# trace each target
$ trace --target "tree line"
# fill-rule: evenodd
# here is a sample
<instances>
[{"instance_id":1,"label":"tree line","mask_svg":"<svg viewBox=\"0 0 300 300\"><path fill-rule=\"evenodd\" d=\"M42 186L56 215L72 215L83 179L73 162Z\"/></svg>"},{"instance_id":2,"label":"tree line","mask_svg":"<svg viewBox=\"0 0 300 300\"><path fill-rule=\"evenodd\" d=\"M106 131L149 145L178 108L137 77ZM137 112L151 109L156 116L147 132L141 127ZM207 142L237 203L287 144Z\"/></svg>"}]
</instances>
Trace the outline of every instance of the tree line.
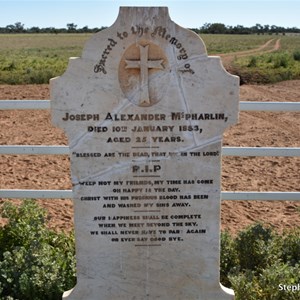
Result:
<instances>
[{"instance_id":1,"label":"tree line","mask_svg":"<svg viewBox=\"0 0 300 300\"><path fill-rule=\"evenodd\" d=\"M257 24L251 27L247 27L240 25L232 26L228 26L222 23L206 23L199 28L189 28L199 34L203 33L210 34L275 34L296 33L300 33L300 29L296 27L288 28L283 27L274 25L265 25ZM66 28L60 28L50 27L42 28L35 26L36 27L27 28L20 22L16 22L15 24L9 25L5 27L0 27L0 34L3 33L56 33L54 34L63 33L92 33L100 31L108 27L94 28L90 28L87 26L80 28L74 23L70 23L66 24Z\"/></svg>"},{"instance_id":2,"label":"tree line","mask_svg":"<svg viewBox=\"0 0 300 300\"><path fill-rule=\"evenodd\" d=\"M253 26L249 27L245 27L241 25L231 26L226 26L225 24L219 23L205 23L203 26L198 29L191 29L198 33L217 34L275 34L296 33L300 33L300 29L296 27L288 28L283 27L274 25L265 25L257 24Z\"/></svg>"},{"instance_id":3,"label":"tree line","mask_svg":"<svg viewBox=\"0 0 300 300\"><path fill-rule=\"evenodd\" d=\"M59 28L51 27L41 28L36 26L29 28L25 28L24 24L20 22L16 22L15 24L8 25L5 27L0 27L0 34L3 33L52 33L56 34L61 33L92 33L100 31L108 27L94 28L90 28L87 26L80 28L75 24L73 23L68 23L65 28Z\"/></svg>"}]
</instances>

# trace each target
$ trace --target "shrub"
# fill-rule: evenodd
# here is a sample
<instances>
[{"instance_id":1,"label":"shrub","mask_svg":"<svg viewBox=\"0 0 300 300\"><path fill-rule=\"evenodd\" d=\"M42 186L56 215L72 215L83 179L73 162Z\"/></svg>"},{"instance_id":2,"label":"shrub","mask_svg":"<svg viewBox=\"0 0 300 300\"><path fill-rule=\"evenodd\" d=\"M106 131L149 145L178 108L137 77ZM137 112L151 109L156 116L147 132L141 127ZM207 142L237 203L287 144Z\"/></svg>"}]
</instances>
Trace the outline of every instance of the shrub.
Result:
<instances>
[{"instance_id":1,"label":"shrub","mask_svg":"<svg viewBox=\"0 0 300 300\"><path fill-rule=\"evenodd\" d=\"M2 209L2 215L9 219L9 223L0 230L0 299L7 299L37 300L46 299L61 299L62 293L75 285L75 270L74 247L74 240L72 236L68 237L64 234L58 234L48 229L45 225L45 212L32 200L24 200L23 204L18 207L9 203L5 203Z\"/></svg>"},{"instance_id":2,"label":"shrub","mask_svg":"<svg viewBox=\"0 0 300 300\"><path fill-rule=\"evenodd\" d=\"M295 61L300 61L300 50L295 50L293 53L293 57Z\"/></svg>"},{"instance_id":3,"label":"shrub","mask_svg":"<svg viewBox=\"0 0 300 300\"><path fill-rule=\"evenodd\" d=\"M241 270L245 270L258 271L266 267L269 263L275 259L276 253L274 246L272 242L273 236L272 229L264 227L262 224L258 223L249 227L245 230L239 233L236 239L235 244L236 249L239 260L239 266Z\"/></svg>"},{"instance_id":4,"label":"shrub","mask_svg":"<svg viewBox=\"0 0 300 300\"><path fill-rule=\"evenodd\" d=\"M228 274L234 272L236 269L238 265L238 259L236 250L234 244L234 240L230 234L226 231L221 234L221 244L220 265L220 279L221 283L225 286L230 286L231 284L228 278Z\"/></svg>"},{"instance_id":5,"label":"shrub","mask_svg":"<svg viewBox=\"0 0 300 300\"><path fill-rule=\"evenodd\" d=\"M298 300L299 296L298 292L286 291L282 291L283 285L297 285L300 279L299 266L292 267L284 264L279 261L275 261L272 265L267 268L263 270L259 276L256 276L253 271L248 270L244 272L237 275L229 275L230 280L236 296L236 300L287 300L285 299L294 300Z\"/></svg>"},{"instance_id":6,"label":"shrub","mask_svg":"<svg viewBox=\"0 0 300 300\"><path fill-rule=\"evenodd\" d=\"M284 300L288 299L293 300L299 299L299 291L294 291L283 290L284 285L289 286L293 285L297 287L300 281L300 229L285 233L281 235L274 233L271 228L258 223L253 225L238 233L237 237L233 240L226 232L222 234L221 244L223 248L221 251L221 268L226 268L221 271L221 278L224 285L232 288L235 292L236 300ZM223 263L229 261L230 256L233 262L227 265Z\"/></svg>"},{"instance_id":7,"label":"shrub","mask_svg":"<svg viewBox=\"0 0 300 300\"><path fill-rule=\"evenodd\" d=\"M253 56L250 58L250 60L247 66L248 67L256 67L257 65L257 57Z\"/></svg>"},{"instance_id":8,"label":"shrub","mask_svg":"<svg viewBox=\"0 0 300 300\"><path fill-rule=\"evenodd\" d=\"M253 271L247 270L249 271L244 272L237 275L229 275L229 279L232 285L232 289L234 290L235 294L235 300L256 300L260 299L257 296L256 292L259 288L259 286L256 278Z\"/></svg>"},{"instance_id":9,"label":"shrub","mask_svg":"<svg viewBox=\"0 0 300 300\"><path fill-rule=\"evenodd\" d=\"M289 65L290 64L289 59L289 55L286 53L282 53L274 55L273 66L275 69L278 68L287 68Z\"/></svg>"},{"instance_id":10,"label":"shrub","mask_svg":"<svg viewBox=\"0 0 300 300\"><path fill-rule=\"evenodd\" d=\"M73 236L68 236L51 231L45 225L45 212L32 200L24 200L23 205L17 206L7 202L1 209L1 214L9 220L8 224L0 229L0 300L60 300L62 293L75 285L75 273L74 240ZM235 239L227 232L221 233L221 282L235 291L236 300L299 300L299 291L294 292L280 289L280 285L297 285L300 281L300 229L286 233L282 236L277 234L270 228L257 223L238 233Z\"/></svg>"},{"instance_id":11,"label":"shrub","mask_svg":"<svg viewBox=\"0 0 300 300\"><path fill-rule=\"evenodd\" d=\"M282 257L281 257L283 261L291 266L295 266L295 265L300 263L300 229L299 229L292 232L286 233L283 238L282 236L281 238L282 248Z\"/></svg>"},{"instance_id":12,"label":"shrub","mask_svg":"<svg viewBox=\"0 0 300 300\"><path fill-rule=\"evenodd\" d=\"M258 299L269 300L267 299L278 300L287 300L285 299L294 300L299 300L299 292L293 292L283 291L279 288L281 284L282 285L295 285L299 283L300 279L299 266L292 267L281 262L278 260L273 262L268 268L262 270L261 274L257 277L258 281L259 290L257 291Z\"/></svg>"}]
</instances>

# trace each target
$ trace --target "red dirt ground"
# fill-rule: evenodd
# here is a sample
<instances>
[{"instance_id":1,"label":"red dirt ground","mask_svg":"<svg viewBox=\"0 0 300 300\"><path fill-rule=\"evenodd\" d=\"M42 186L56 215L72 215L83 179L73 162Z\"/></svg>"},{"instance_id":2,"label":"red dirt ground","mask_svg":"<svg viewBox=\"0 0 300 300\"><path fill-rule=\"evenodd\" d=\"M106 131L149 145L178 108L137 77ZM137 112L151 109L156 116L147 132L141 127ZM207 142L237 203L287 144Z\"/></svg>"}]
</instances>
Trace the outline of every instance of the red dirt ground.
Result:
<instances>
[{"instance_id":1,"label":"red dirt ground","mask_svg":"<svg viewBox=\"0 0 300 300\"><path fill-rule=\"evenodd\" d=\"M300 158L253 157L223 157L222 186L223 191L300 191L300 177L299 172ZM246 112L240 112L240 122L224 133L224 146L247 146L300 147L300 122L299 113ZM71 189L69 161L68 156L59 156L1 155L0 160L0 185L2 189ZM227 229L234 234L255 221L262 221L273 226L279 231L286 229L300 226L300 203L287 201L223 201L221 218L222 222L222 229ZM51 126L50 112L41 110L29 111L14 110L0 112L0 144L15 145L19 144L36 145L66 145L67 141L62 131ZM242 101L281 101L300 102L300 81L288 81L272 85L262 86L249 85L241 87L240 97ZM37 200L50 213L48 218L50 227L57 230L70 231L73 226L73 211L72 200L52 199ZM0 99L50 99L49 85L34 85L18 86L0 85ZM9 199L0 199L0 204ZM0 224L6 221L0 217ZM15 199L11 201L20 202Z\"/></svg>"}]
</instances>

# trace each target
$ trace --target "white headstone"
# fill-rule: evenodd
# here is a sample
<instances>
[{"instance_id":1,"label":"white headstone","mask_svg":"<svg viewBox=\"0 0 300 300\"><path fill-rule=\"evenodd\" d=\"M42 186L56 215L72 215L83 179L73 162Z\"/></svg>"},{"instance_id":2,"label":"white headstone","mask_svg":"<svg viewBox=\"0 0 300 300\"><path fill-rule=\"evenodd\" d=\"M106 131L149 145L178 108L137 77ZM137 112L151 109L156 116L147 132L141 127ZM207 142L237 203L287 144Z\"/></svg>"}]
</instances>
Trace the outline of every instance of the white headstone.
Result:
<instances>
[{"instance_id":1,"label":"white headstone","mask_svg":"<svg viewBox=\"0 0 300 300\"><path fill-rule=\"evenodd\" d=\"M122 7L116 21L113 26L96 34L87 42L81 58L71 59L67 70L61 77L51 80L51 103L53 124L64 129L69 139L74 200L77 271L77 284L73 290L64 294L64 299L72 300L163 299L167 300L218 299L233 299L233 292L221 286L219 282L221 141L224 130L238 121L239 79L227 73L222 66L219 57L208 57L202 40L194 33L179 26L170 20L167 7Z\"/></svg>"}]
</instances>

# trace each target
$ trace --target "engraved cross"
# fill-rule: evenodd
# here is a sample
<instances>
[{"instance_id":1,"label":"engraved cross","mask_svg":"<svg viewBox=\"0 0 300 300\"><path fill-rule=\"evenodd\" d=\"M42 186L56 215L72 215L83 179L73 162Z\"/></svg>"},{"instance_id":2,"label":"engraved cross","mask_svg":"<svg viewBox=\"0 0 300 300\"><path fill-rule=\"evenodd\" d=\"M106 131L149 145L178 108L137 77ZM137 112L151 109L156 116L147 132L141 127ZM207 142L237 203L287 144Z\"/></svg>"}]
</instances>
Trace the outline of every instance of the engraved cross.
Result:
<instances>
[{"instance_id":1,"label":"engraved cross","mask_svg":"<svg viewBox=\"0 0 300 300\"><path fill-rule=\"evenodd\" d=\"M148 75L148 69L164 69L164 66L162 65L163 59L159 60L148 60L148 53L149 45L144 46L140 45L139 44L140 54L140 60L125 60L126 64L127 64L125 68L128 69L133 69L131 68L137 69L135 68L140 69L140 92L141 90L140 99L140 105L149 105L151 104L149 96Z\"/></svg>"}]
</instances>

